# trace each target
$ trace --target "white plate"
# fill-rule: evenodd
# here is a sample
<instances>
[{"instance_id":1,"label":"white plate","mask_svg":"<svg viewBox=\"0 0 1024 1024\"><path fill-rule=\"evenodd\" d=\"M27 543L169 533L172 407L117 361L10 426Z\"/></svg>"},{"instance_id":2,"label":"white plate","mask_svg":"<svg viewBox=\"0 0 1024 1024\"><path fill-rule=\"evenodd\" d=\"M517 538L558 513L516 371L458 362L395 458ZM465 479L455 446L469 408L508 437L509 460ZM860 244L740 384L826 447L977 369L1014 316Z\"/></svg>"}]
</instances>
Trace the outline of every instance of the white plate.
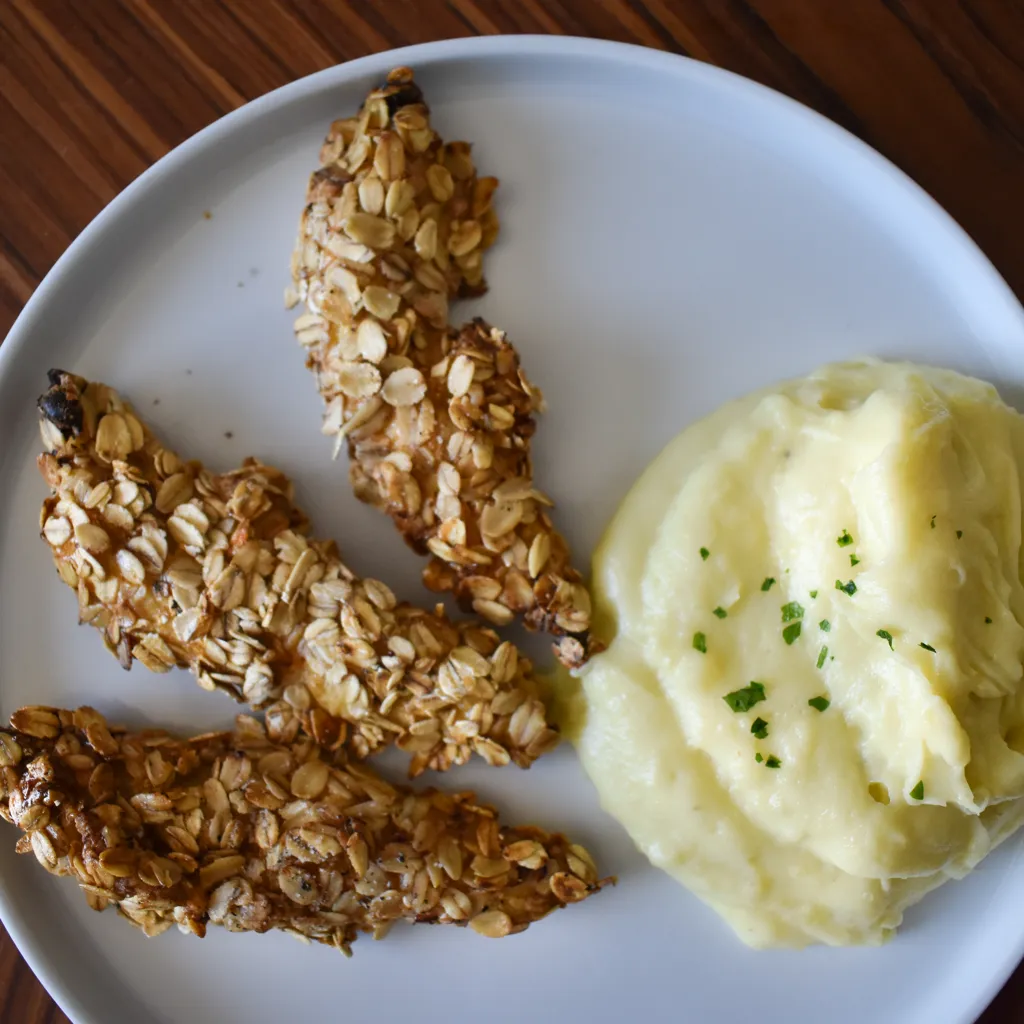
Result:
<instances>
[{"instance_id":1,"label":"white plate","mask_svg":"<svg viewBox=\"0 0 1024 1024\"><path fill-rule=\"evenodd\" d=\"M1024 394L1024 314L1006 286L961 230L903 175L852 137L797 104L721 70L647 50L587 40L511 37L448 42L365 58L291 85L225 118L162 160L104 211L49 274L0 352L0 705L93 703L119 719L196 730L229 722L234 706L200 691L186 674L122 673L91 629L75 629L75 599L59 582L35 533L43 486L32 465L37 449L34 402L54 364L121 387L174 447L226 469L251 452L290 469L321 533L337 536L355 569L374 572L421 601L418 566L381 516L356 502L318 429L319 404L280 300L295 226L324 127L396 63L414 65L443 134L473 140L479 168L500 177L501 239L488 260L492 291L473 307L507 329L551 402L536 442L539 479L560 502L560 521L583 562L630 483L670 437L727 398L830 360L868 353L946 364L996 381L1011 400ZM294 1019L556 1021L587 1019L934 1024L971 1021L1004 980L1024 950L1024 859L1019 841L1010 841L965 882L947 886L911 913L897 941L882 949L755 953L744 948L709 910L645 862L603 812L568 746L525 773L474 766L448 778L498 802L509 818L562 827L588 844L621 885L499 944L458 929L397 928L384 944L361 939L350 963L324 947L306 948L283 936L211 934L204 942L175 933L148 941L114 915L89 912L70 881L53 879L13 850L15 833L0 825L0 914L36 973L77 1024L129 1021L248 1024Z\"/></svg>"}]
</instances>

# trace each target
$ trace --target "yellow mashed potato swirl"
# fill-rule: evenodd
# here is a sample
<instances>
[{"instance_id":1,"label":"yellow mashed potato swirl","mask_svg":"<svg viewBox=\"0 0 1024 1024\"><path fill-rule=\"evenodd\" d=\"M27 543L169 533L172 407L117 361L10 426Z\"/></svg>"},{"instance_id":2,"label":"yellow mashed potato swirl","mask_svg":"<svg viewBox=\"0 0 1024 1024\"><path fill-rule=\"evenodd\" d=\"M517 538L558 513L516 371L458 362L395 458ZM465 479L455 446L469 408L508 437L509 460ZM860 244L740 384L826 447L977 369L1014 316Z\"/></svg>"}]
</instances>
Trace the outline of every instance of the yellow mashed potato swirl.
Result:
<instances>
[{"instance_id":1,"label":"yellow mashed potato swirl","mask_svg":"<svg viewBox=\"0 0 1024 1024\"><path fill-rule=\"evenodd\" d=\"M613 642L584 671L572 727L582 760L609 810L649 858L714 907L747 943L759 947L882 942L896 930L906 907L949 878L964 876L1024 819L1024 725L1021 470L1024 465L1024 418L1001 402L993 386L946 370L867 361L838 365L730 405L682 433L650 466L619 509L594 560L598 625Z\"/></svg>"}]
</instances>

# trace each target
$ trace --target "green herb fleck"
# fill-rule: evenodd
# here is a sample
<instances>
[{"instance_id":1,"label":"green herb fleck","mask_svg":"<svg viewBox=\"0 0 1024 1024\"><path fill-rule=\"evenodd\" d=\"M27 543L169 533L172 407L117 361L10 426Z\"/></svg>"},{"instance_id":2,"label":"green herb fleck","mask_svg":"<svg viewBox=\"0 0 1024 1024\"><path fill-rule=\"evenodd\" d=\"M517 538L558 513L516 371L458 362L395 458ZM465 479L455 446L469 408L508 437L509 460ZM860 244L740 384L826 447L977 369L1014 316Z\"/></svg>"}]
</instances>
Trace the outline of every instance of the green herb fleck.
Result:
<instances>
[{"instance_id":1,"label":"green herb fleck","mask_svg":"<svg viewBox=\"0 0 1024 1024\"><path fill-rule=\"evenodd\" d=\"M749 711L752 707L766 699L765 689L763 683L753 681L746 687L729 693L723 698L732 710L737 713Z\"/></svg>"},{"instance_id":2,"label":"green herb fleck","mask_svg":"<svg viewBox=\"0 0 1024 1024\"><path fill-rule=\"evenodd\" d=\"M838 578L835 582L835 589L845 592L847 595L851 596L857 592L857 585L851 580L844 584Z\"/></svg>"},{"instance_id":3,"label":"green herb fleck","mask_svg":"<svg viewBox=\"0 0 1024 1024\"><path fill-rule=\"evenodd\" d=\"M956 537L958 540L962 538L963 534L963 530L957 530L956 533Z\"/></svg>"},{"instance_id":4,"label":"green herb fleck","mask_svg":"<svg viewBox=\"0 0 1024 1024\"><path fill-rule=\"evenodd\" d=\"M930 524L931 529L935 529L935 525L936 515L932 515L931 517Z\"/></svg>"},{"instance_id":5,"label":"green herb fleck","mask_svg":"<svg viewBox=\"0 0 1024 1024\"><path fill-rule=\"evenodd\" d=\"M766 577L761 586L761 591L766 592L770 590L772 586L776 583L776 579L773 577Z\"/></svg>"},{"instance_id":6,"label":"green herb fleck","mask_svg":"<svg viewBox=\"0 0 1024 1024\"><path fill-rule=\"evenodd\" d=\"M762 739L766 738L768 734L768 722L758 716L755 720L751 727L751 733L756 737L754 738Z\"/></svg>"},{"instance_id":7,"label":"green herb fleck","mask_svg":"<svg viewBox=\"0 0 1024 1024\"><path fill-rule=\"evenodd\" d=\"M702 632L695 632L693 639L693 648L701 653L707 653L706 638L705 634Z\"/></svg>"},{"instance_id":8,"label":"green herb fleck","mask_svg":"<svg viewBox=\"0 0 1024 1024\"><path fill-rule=\"evenodd\" d=\"M705 547L701 547L699 550L702 560L706 561L710 555L710 551Z\"/></svg>"},{"instance_id":9,"label":"green herb fleck","mask_svg":"<svg viewBox=\"0 0 1024 1024\"><path fill-rule=\"evenodd\" d=\"M886 630L881 629L875 632L877 636L888 642L890 650L894 650L892 634Z\"/></svg>"},{"instance_id":10,"label":"green herb fleck","mask_svg":"<svg viewBox=\"0 0 1024 1024\"><path fill-rule=\"evenodd\" d=\"M813 590L809 592L811 599L816 599L816 598L818 594L818 590Z\"/></svg>"},{"instance_id":11,"label":"green herb fleck","mask_svg":"<svg viewBox=\"0 0 1024 1024\"><path fill-rule=\"evenodd\" d=\"M861 560L854 554L850 553L850 563L851 567L859 564Z\"/></svg>"},{"instance_id":12,"label":"green herb fleck","mask_svg":"<svg viewBox=\"0 0 1024 1024\"><path fill-rule=\"evenodd\" d=\"M819 629L824 632L830 632L831 626L829 620L824 619L819 622Z\"/></svg>"},{"instance_id":13,"label":"green herb fleck","mask_svg":"<svg viewBox=\"0 0 1024 1024\"><path fill-rule=\"evenodd\" d=\"M760 753L756 753L755 756L755 761L758 763L762 763L764 760L763 755Z\"/></svg>"},{"instance_id":14,"label":"green herb fleck","mask_svg":"<svg viewBox=\"0 0 1024 1024\"><path fill-rule=\"evenodd\" d=\"M822 668L828 655L828 646L822 646L818 655L816 667L820 670Z\"/></svg>"},{"instance_id":15,"label":"green herb fleck","mask_svg":"<svg viewBox=\"0 0 1024 1024\"><path fill-rule=\"evenodd\" d=\"M819 712L824 712L830 705L830 700L824 696L819 696L809 700L808 705Z\"/></svg>"},{"instance_id":16,"label":"green herb fleck","mask_svg":"<svg viewBox=\"0 0 1024 1024\"><path fill-rule=\"evenodd\" d=\"M930 645L924 642L922 642L918 645L922 648L932 653L936 653L936 649Z\"/></svg>"},{"instance_id":17,"label":"green herb fleck","mask_svg":"<svg viewBox=\"0 0 1024 1024\"><path fill-rule=\"evenodd\" d=\"M915 800L923 800L924 794L924 784L922 779L910 792L910 796Z\"/></svg>"},{"instance_id":18,"label":"green herb fleck","mask_svg":"<svg viewBox=\"0 0 1024 1024\"><path fill-rule=\"evenodd\" d=\"M797 601L792 601L782 606L781 611L783 623L790 622L797 619L801 619L804 615L804 609Z\"/></svg>"},{"instance_id":19,"label":"green herb fleck","mask_svg":"<svg viewBox=\"0 0 1024 1024\"><path fill-rule=\"evenodd\" d=\"M770 755L764 762L766 767L772 769L777 769L781 767L781 762L775 755Z\"/></svg>"},{"instance_id":20,"label":"green herb fleck","mask_svg":"<svg viewBox=\"0 0 1024 1024\"><path fill-rule=\"evenodd\" d=\"M992 624L993 621L991 617L986 616L984 620L986 624Z\"/></svg>"},{"instance_id":21,"label":"green herb fleck","mask_svg":"<svg viewBox=\"0 0 1024 1024\"><path fill-rule=\"evenodd\" d=\"M853 543L853 537L844 529L841 535L837 539L837 544L841 547L846 547Z\"/></svg>"},{"instance_id":22,"label":"green herb fleck","mask_svg":"<svg viewBox=\"0 0 1024 1024\"><path fill-rule=\"evenodd\" d=\"M783 639L787 645L792 645L801 634L802 624L799 620L785 627L782 633Z\"/></svg>"},{"instance_id":23,"label":"green herb fleck","mask_svg":"<svg viewBox=\"0 0 1024 1024\"><path fill-rule=\"evenodd\" d=\"M727 617L727 611L720 606L714 609L713 614L720 619L723 619Z\"/></svg>"}]
</instances>

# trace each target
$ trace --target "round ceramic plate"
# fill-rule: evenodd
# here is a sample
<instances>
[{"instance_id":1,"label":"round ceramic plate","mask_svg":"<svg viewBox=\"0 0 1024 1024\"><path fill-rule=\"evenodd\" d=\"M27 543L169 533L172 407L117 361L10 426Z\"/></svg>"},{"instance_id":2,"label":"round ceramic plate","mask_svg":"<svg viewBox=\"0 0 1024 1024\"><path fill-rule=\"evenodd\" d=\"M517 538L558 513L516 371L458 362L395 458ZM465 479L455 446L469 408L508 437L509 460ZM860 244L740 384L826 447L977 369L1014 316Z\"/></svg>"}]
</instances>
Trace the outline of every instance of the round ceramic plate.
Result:
<instances>
[{"instance_id":1,"label":"round ceramic plate","mask_svg":"<svg viewBox=\"0 0 1024 1024\"><path fill-rule=\"evenodd\" d=\"M642 49L575 39L506 37L449 42L364 58L288 86L223 119L158 163L103 212L52 270L0 350L0 695L4 715L25 703L93 704L119 721L198 731L227 724L237 709L224 697L202 693L186 673L122 672L91 629L76 627L76 599L59 583L38 532L35 400L52 365L104 380L122 390L172 446L226 470L251 453L290 470L319 534L336 536L353 569L382 577L408 598L426 601L417 563L380 515L355 500L319 429L320 405L281 301L294 230L324 129L396 64L413 65L445 137L471 140L481 173L498 174L502 235L487 260L491 292L457 314L481 313L508 330L550 403L536 439L537 478L560 505L558 518L583 564L632 481L671 436L727 399L829 361L867 353L936 363L992 379L1012 402L1024 393L1024 314L1002 280L959 228L918 187L847 133L781 96L712 67ZM1024 860L1020 841L1009 841L964 882L947 885L910 913L898 938L885 948L752 953L699 901L646 862L607 815L567 744L526 773L477 765L452 773L444 784L473 787L512 819L565 829L589 847L620 885L498 944L458 928L396 928L386 942L358 941L353 962L279 934L144 937L114 914L90 912L71 880L53 878L14 851L15 832L0 823L0 915L34 970L77 1024L129 1021L247 1024L293 1019L541 1021L632 1018L730 1022L949 1024L972 1021L1007 976L1024 949Z\"/></svg>"}]
</instances>

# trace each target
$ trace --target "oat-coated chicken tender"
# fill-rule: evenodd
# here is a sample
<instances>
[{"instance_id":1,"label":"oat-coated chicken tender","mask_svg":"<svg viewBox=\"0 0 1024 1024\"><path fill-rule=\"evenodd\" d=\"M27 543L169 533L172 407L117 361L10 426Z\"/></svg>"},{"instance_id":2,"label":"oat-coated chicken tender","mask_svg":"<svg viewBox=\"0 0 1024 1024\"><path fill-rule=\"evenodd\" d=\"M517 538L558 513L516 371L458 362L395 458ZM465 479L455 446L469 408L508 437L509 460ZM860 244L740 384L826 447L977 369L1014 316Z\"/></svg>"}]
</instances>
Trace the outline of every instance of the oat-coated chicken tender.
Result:
<instances>
[{"instance_id":1,"label":"oat-coated chicken tender","mask_svg":"<svg viewBox=\"0 0 1024 1024\"><path fill-rule=\"evenodd\" d=\"M433 556L423 576L432 590L452 590L461 604L500 626L520 616L527 626L556 636L556 655L569 667L581 666L591 652L589 595L549 515L550 502L534 485L530 445L542 399L523 373L516 351L501 331L478 319L459 328L448 326L448 300L484 292L482 254L497 236L498 224L491 202L497 179L477 176L466 142L443 143L431 126L429 111L409 69L393 70L386 85L370 93L358 115L333 123L320 154L321 167L312 175L294 256L292 301L305 303L295 329L326 405L323 431L348 445L357 496L387 512L415 551Z\"/></svg>"},{"instance_id":2,"label":"oat-coated chicken tender","mask_svg":"<svg viewBox=\"0 0 1024 1024\"><path fill-rule=\"evenodd\" d=\"M209 923L237 931L281 929L346 951L360 931L382 936L395 920L467 925L483 935L497 937L518 932L560 906L583 899L604 886L586 850L535 827L503 828L492 808L476 805L472 793L445 793L390 785L364 765L348 763L344 751L327 754L310 737L280 738L250 717L239 716L235 730L182 740L156 729L133 734L112 727L92 708L27 707L11 716L11 731L0 731L0 815L23 831L17 850L32 853L49 872L74 877L96 910L112 905L151 936L173 925L202 937Z\"/></svg>"},{"instance_id":3,"label":"oat-coated chicken tender","mask_svg":"<svg viewBox=\"0 0 1024 1024\"><path fill-rule=\"evenodd\" d=\"M306 516L294 505L291 482L279 471L251 460L233 472L218 475L167 450L112 388L53 370L50 388L39 402L44 447L38 466L53 491L42 508L41 528L62 579L78 593L79 619L100 629L126 669L136 660L158 672L176 665L191 669L204 689L220 689L262 710L279 734L294 737L300 727L326 747L348 746L360 758L393 742L412 754L410 774L465 762L474 751L495 766L512 762L525 767L557 743L529 661L486 626L451 622L440 609L432 612L399 602L382 582L359 579L342 563L334 543L306 537Z\"/></svg>"}]
</instances>

